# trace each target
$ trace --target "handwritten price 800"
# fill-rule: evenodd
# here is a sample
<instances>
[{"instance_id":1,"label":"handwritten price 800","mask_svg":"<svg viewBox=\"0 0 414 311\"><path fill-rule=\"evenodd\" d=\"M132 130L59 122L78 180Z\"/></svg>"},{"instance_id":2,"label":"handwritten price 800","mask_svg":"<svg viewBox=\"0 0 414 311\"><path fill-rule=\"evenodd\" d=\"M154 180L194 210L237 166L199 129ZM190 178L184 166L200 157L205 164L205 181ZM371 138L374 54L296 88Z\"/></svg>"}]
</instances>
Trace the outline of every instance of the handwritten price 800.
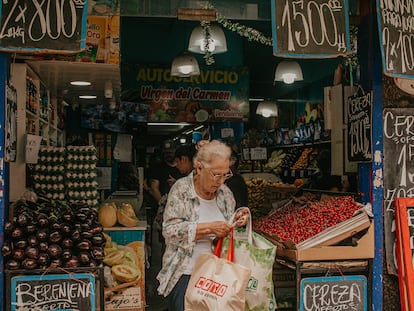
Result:
<instances>
[{"instance_id":1,"label":"handwritten price 800","mask_svg":"<svg viewBox=\"0 0 414 311\"><path fill-rule=\"evenodd\" d=\"M25 31L29 40L33 42L41 41L46 35L53 40L59 39L62 35L68 38L72 38L76 32L77 24L77 8L84 8L84 0L45 0L39 1L35 0L27 1L21 1L17 0L9 3L3 1L3 11L8 15L4 15L3 23L0 34L0 39L7 38L21 38L22 43L25 44ZM12 6L7 8L8 3Z\"/></svg>"},{"instance_id":2,"label":"handwritten price 800","mask_svg":"<svg viewBox=\"0 0 414 311\"><path fill-rule=\"evenodd\" d=\"M288 43L288 51L293 52L297 47L304 48L308 47L311 43L317 46L327 45L332 47L336 47L337 51L341 53L346 51L345 33L338 33L336 14L344 9L339 1L330 0L324 3L319 3L315 1L309 1L306 5L304 1L291 1L287 0L283 8L282 21L282 27L287 27ZM319 25L318 29L314 28L314 25ZM294 30L292 25L294 25Z\"/></svg>"}]
</instances>

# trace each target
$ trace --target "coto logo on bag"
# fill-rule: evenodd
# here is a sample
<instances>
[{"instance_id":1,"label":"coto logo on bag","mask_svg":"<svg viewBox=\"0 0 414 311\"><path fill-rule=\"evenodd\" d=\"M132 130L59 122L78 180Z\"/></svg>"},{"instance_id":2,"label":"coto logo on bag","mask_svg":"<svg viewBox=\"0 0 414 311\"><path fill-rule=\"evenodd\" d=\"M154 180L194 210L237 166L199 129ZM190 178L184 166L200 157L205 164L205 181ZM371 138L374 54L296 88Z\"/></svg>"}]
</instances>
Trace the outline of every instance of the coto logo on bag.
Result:
<instances>
[{"instance_id":1,"label":"coto logo on bag","mask_svg":"<svg viewBox=\"0 0 414 311\"><path fill-rule=\"evenodd\" d=\"M200 277L195 284L195 287L200 289L211 293L216 295L220 297L223 297L228 287L227 285L216 282L214 280L205 278L206 277Z\"/></svg>"}]
</instances>

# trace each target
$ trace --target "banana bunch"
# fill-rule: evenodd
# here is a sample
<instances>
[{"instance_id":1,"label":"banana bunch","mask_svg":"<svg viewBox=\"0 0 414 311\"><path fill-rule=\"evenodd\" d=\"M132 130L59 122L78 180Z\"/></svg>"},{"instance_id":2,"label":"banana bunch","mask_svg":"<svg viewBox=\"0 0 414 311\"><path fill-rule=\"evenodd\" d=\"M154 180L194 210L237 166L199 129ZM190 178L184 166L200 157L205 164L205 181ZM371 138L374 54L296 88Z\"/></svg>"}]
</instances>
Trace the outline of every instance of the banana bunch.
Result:
<instances>
[{"instance_id":1,"label":"banana bunch","mask_svg":"<svg viewBox=\"0 0 414 311\"><path fill-rule=\"evenodd\" d=\"M309 156L313 150L313 149L309 147L304 149L301 154L297 161L292 165L291 169L306 169L308 166Z\"/></svg>"},{"instance_id":2,"label":"banana bunch","mask_svg":"<svg viewBox=\"0 0 414 311\"><path fill-rule=\"evenodd\" d=\"M251 210L253 214L255 210L260 210L262 207L265 200L265 195L264 191L266 187L269 183L269 181L263 178L252 178L246 180L247 190L248 188L249 206L250 210Z\"/></svg>"},{"instance_id":3,"label":"banana bunch","mask_svg":"<svg viewBox=\"0 0 414 311\"><path fill-rule=\"evenodd\" d=\"M267 160L269 161L265 164L265 168L267 168L276 173L283 163L285 156L286 158L286 153L281 149L280 149L272 152L271 157Z\"/></svg>"}]
</instances>

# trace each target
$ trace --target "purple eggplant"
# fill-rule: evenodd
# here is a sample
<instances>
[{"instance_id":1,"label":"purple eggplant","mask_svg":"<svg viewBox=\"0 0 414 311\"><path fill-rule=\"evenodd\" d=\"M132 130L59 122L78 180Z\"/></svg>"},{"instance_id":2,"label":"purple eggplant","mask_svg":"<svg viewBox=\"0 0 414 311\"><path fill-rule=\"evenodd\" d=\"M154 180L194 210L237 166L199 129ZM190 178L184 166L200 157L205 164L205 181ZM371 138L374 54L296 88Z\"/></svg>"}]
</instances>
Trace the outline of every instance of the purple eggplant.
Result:
<instances>
[{"instance_id":1,"label":"purple eggplant","mask_svg":"<svg viewBox=\"0 0 414 311\"><path fill-rule=\"evenodd\" d=\"M64 238L61 243L61 245L64 249L65 248L69 249L73 247L73 240L70 238Z\"/></svg>"},{"instance_id":2,"label":"purple eggplant","mask_svg":"<svg viewBox=\"0 0 414 311\"><path fill-rule=\"evenodd\" d=\"M12 253L13 259L17 260L18 261L22 261L25 257L25 250L20 248L15 248L17 249L14 249Z\"/></svg>"},{"instance_id":3,"label":"purple eggplant","mask_svg":"<svg viewBox=\"0 0 414 311\"><path fill-rule=\"evenodd\" d=\"M39 249L36 247L35 247L30 246L25 249L25 254L26 258L37 259L39 255Z\"/></svg>"},{"instance_id":4,"label":"purple eggplant","mask_svg":"<svg viewBox=\"0 0 414 311\"><path fill-rule=\"evenodd\" d=\"M88 251L90 250L92 245L91 241L90 241L86 239L82 239L77 245L77 248L80 250L84 250Z\"/></svg>"},{"instance_id":5,"label":"purple eggplant","mask_svg":"<svg viewBox=\"0 0 414 311\"><path fill-rule=\"evenodd\" d=\"M55 244L50 244L48 248L48 252L49 256L53 259L59 258L60 257L62 253L62 249L59 245Z\"/></svg>"},{"instance_id":6,"label":"purple eggplant","mask_svg":"<svg viewBox=\"0 0 414 311\"><path fill-rule=\"evenodd\" d=\"M23 238L24 234L23 230L19 227L15 227L12 231L11 233L11 237L15 240Z\"/></svg>"},{"instance_id":7,"label":"purple eggplant","mask_svg":"<svg viewBox=\"0 0 414 311\"><path fill-rule=\"evenodd\" d=\"M53 231L51 232L50 232L49 236L49 240L51 243L52 244L56 244L60 243L60 242L62 239L62 233L61 235L60 231Z\"/></svg>"},{"instance_id":8,"label":"purple eggplant","mask_svg":"<svg viewBox=\"0 0 414 311\"><path fill-rule=\"evenodd\" d=\"M43 253L39 253L39 255L37 261L40 266L46 267L50 265L50 257L47 253L41 252Z\"/></svg>"},{"instance_id":9,"label":"purple eggplant","mask_svg":"<svg viewBox=\"0 0 414 311\"><path fill-rule=\"evenodd\" d=\"M70 268L74 268L79 266L79 260L76 256L72 256L70 259L65 262L65 267Z\"/></svg>"},{"instance_id":10,"label":"purple eggplant","mask_svg":"<svg viewBox=\"0 0 414 311\"><path fill-rule=\"evenodd\" d=\"M25 249L28 245L28 244L27 240L23 239L18 240L13 242L14 247L22 249Z\"/></svg>"},{"instance_id":11,"label":"purple eggplant","mask_svg":"<svg viewBox=\"0 0 414 311\"><path fill-rule=\"evenodd\" d=\"M29 237L28 235L27 242L28 246L37 246L39 245L39 241L37 237L34 235L30 235Z\"/></svg>"},{"instance_id":12,"label":"purple eggplant","mask_svg":"<svg viewBox=\"0 0 414 311\"><path fill-rule=\"evenodd\" d=\"M6 258L12 255L12 245L9 241L5 241L3 245L2 244L1 252L3 256L4 257Z\"/></svg>"},{"instance_id":13,"label":"purple eggplant","mask_svg":"<svg viewBox=\"0 0 414 311\"><path fill-rule=\"evenodd\" d=\"M25 258L22 262L22 266L26 269L30 270L38 268L37 267L37 261L35 259L29 258Z\"/></svg>"},{"instance_id":14,"label":"purple eggplant","mask_svg":"<svg viewBox=\"0 0 414 311\"><path fill-rule=\"evenodd\" d=\"M16 270L20 268L21 265L19 261L12 259L11 259L6 262L6 269L12 270Z\"/></svg>"},{"instance_id":15,"label":"purple eggplant","mask_svg":"<svg viewBox=\"0 0 414 311\"><path fill-rule=\"evenodd\" d=\"M71 250L69 249L63 249L61 256L61 258L65 261L70 260L68 259L72 258L73 254Z\"/></svg>"}]
</instances>

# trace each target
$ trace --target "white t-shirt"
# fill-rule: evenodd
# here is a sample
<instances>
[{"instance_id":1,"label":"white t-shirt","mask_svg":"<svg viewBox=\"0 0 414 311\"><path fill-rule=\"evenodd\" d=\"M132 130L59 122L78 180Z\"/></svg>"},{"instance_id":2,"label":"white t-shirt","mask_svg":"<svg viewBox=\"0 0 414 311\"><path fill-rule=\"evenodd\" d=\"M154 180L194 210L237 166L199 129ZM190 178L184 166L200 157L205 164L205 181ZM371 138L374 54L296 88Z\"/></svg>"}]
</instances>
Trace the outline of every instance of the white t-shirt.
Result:
<instances>
[{"instance_id":1,"label":"white t-shirt","mask_svg":"<svg viewBox=\"0 0 414 311\"><path fill-rule=\"evenodd\" d=\"M198 223L201 223L217 221L226 221L221 211L219 210L216 199L208 200L198 197L200 201L200 205L198 207L199 218ZM189 266L185 269L184 274L191 274L193 268L196 260L199 254L204 253L212 253L212 242L216 236L214 234L210 234L204 236L197 240L195 245L193 254Z\"/></svg>"}]
</instances>

